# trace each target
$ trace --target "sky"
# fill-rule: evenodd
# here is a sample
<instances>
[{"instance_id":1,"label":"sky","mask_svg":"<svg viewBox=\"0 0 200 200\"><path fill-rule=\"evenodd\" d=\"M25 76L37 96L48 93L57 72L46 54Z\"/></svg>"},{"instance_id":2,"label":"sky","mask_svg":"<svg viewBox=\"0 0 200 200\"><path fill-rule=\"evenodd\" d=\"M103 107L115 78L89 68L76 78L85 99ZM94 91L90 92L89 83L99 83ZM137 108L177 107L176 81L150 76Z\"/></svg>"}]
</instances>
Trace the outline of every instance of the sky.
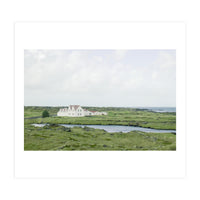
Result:
<instances>
[{"instance_id":1,"label":"sky","mask_svg":"<svg viewBox=\"0 0 200 200\"><path fill-rule=\"evenodd\" d=\"M25 106L66 106L70 105L93 106L136 107L176 107L176 50L24 50L24 102Z\"/></svg>"}]
</instances>

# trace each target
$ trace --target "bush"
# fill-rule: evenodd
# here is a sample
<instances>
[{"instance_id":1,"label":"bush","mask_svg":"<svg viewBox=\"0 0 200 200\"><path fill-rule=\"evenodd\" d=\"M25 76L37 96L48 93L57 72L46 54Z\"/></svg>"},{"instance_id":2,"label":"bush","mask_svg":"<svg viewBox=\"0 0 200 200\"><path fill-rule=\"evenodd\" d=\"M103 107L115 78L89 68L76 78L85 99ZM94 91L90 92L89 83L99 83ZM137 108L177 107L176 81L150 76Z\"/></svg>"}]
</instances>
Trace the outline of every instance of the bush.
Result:
<instances>
[{"instance_id":1,"label":"bush","mask_svg":"<svg viewBox=\"0 0 200 200\"><path fill-rule=\"evenodd\" d=\"M49 117L49 112L46 110L44 110L42 114L42 116L43 118L48 117Z\"/></svg>"}]
</instances>

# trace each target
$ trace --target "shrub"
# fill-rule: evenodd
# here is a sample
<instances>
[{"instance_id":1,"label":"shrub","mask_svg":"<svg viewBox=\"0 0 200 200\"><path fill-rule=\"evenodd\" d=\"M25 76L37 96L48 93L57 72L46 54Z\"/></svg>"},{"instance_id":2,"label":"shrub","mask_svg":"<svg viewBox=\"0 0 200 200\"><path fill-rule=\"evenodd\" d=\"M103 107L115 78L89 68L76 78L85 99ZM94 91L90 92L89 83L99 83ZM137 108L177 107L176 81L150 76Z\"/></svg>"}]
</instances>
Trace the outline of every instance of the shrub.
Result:
<instances>
[{"instance_id":1,"label":"shrub","mask_svg":"<svg viewBox=\"0 0 200 200\"><path fill-rule=\"evenodd\" d=\"M48 117L49 117L49 112L46 110L44 110L42 114L42 116L43 118Z\"/></svg>"}]
</instances>

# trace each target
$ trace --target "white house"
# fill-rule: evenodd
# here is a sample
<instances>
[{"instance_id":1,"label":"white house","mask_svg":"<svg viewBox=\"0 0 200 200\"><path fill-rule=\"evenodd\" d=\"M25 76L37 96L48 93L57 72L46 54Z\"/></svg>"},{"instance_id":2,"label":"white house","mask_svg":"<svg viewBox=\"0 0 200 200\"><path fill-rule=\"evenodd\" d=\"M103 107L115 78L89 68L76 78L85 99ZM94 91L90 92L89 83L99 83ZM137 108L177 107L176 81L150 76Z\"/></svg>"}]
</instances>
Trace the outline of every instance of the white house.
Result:
<instances>
[{"instance_id":1,"label":"white house","mask_svg":"<svg viewBox=\"0 0 200 200\"><path fill-rule=\"evenodd\" d=\"M85 116L89 116L92 115L92 112L88 110L84 109L84 112Z\"/></svg>"},{"instance_id":2,"label":"white house","mask_svg":"<svg viewBox=\"0 0 200 200\"><path fill-rule=\"evenodd\" d=\"M105 112L90 111L82 108L80 105L71 105L67 108L62 108L58 111L57 116L61 116L76 117L90 116L95 115L107 115L107 113Z\"/></svg>"},{"instance_id":3,"label":"white house","mask_svg":"<svg viewBox=\"0 0 200 200\"><path fill-rule=\"evenodd\" d=\"M101 114L99 115L107 115L107 112L100 112Z\"/></svg>"},{"instance_id":4,"label":"white house","mask_svg":"<svg viewBox=\"0 0 200 200\"><path fill-rule=\"evenodd\" d=\"M81 117L85 116L85 112L83 108L82 109L80 105L71 105L67 108L63 108L58 111L57 116L64 116L77 117Z\"/></svg>"}]
</instances>

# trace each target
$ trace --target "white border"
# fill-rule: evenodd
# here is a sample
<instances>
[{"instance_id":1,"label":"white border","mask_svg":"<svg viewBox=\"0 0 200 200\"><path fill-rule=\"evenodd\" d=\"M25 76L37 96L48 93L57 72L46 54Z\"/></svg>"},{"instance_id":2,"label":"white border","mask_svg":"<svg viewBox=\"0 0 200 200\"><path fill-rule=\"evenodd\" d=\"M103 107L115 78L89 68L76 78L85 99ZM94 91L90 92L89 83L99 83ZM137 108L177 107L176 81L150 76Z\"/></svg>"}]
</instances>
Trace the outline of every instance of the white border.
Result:
<instances>
[{"instance_id":1,"label":"white border","mask_svg":"<svg viewBox=\"0 0 200 200\"><path fill-rule=\"evenodd\" d=\"M15 26L15 177L20 178L165 178L179 178L185 176L185 23L127 23L91 22L85 23L77 22L75 23L16 23ZM24 151L24 128L23 123L24 115L23 111L24 103L24 49L176 49L177 71L177 95L176 99L177 103L177 151L157 151L153 152L149 151L130 151L126 152L122 151L85 151L80 152L64 151Z\"/></svg>"}]
</instances>

